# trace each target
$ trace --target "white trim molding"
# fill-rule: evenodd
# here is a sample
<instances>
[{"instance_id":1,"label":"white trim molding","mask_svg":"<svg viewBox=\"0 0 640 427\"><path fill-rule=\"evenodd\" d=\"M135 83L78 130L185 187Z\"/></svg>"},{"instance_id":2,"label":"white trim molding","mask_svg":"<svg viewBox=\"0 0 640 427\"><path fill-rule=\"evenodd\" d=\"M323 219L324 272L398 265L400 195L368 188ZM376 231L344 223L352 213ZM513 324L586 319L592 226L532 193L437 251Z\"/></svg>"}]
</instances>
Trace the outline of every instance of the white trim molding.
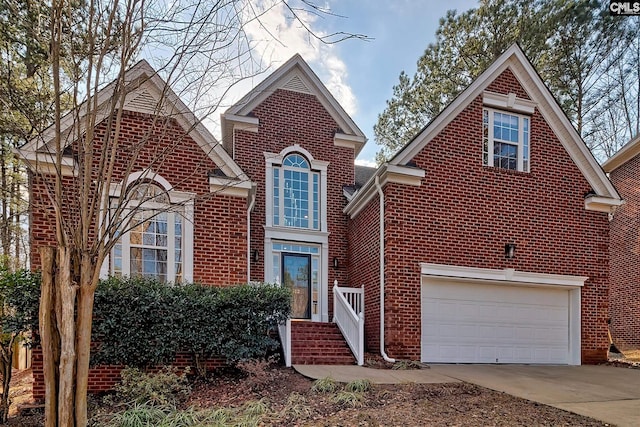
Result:
<instances>
[{"instance_id":1,"label":"white trim molding","mask_svg":"<svg viewBox=\"0 0 640 427\"><path fill-rule=\"evenodd\" d=\"M620 206L626 203L624 200L613 198L597 196L589 196L585 198L585 209L590 211L603 212L610 213L608 214L613 215L616 209Z\"/></svg>"},{"instance_id":2,"label":"white trim molding","mask_svg":"<svg viewBox=\"0 0 640 427\"><path fill-rule=\"evenodd\" d=\"M453 282L514 286L541 287L550 287L558 289L564 289L568 290L569 330L569 341L568 364L573 365L581 365L581 290L588 277L518 271L513 269L506 269L505 270L425 263L421 263L421 277L432 277Z\"/></svg>"},{"instance_id":3,"label":"white trim molding","mask_svg":"<svg viewBox=\"0 0 640 427\"><path fill-rule=\"evenodd\" d=\"M182 212L163 204L151 202L136 203L130 200L124 200L125 209L137 210L156 209L164 210L172 218L177 214L182 216L182 237L183 241L182 254L182 266L183 282L188 283L193 282L194 258L194 209L196 194L172 190L173 186L165 178L149 169L132 173L125 179L119 183L111 183L109 190L109 196L117 201L131 184L141 179L151 181L166 190L171 205L182 206ZM100 278L105 279L111 272L111 252L105 258L100 270ZM129 246L129 231L121 236L123 247ZM168 253L174 253L174 239L169 237L167 249ZM174 233L175 221L168 220L168 234ZM129 259L123 248L123 266L129 263ZM101 213L101 221L106 219Z\"/></svg>"},{"instance_id":4,"label":"white trim molding","mask_svg":"<svg viewBox=\"0 0 640 427\"><path fill-rule=\"evenodd\" d=\"M503 269L505 270L439 264L421 263L421 275L443 278L488 281L495 284L539 286L560 286L572 288L578 288L583 286L588 277L519 271L512 269Z\"/></svg>"},{"instance_id":5,"label":"white trim molding","mask_svg":"<svg viewBox=\"0 0 640 427\"><path fill-rule=\"evenodd\" d=\"M55 153L43 152L34 152L13 148L12 152L26 164L29 170L37 174L50 175L56 175L56 157ZM61 160L61 175L67 177L77 176L77 166L75 163L73 158L68 156L63 156Z\"/></svg>"},{"instance_id":6,"label":"white trim molding","mask_svg":"<svg viewBox=\"0 0 640 427\"><path fill-rule=\"evenodd\" d=\"M226 121L233 126L233 130L239 130L256 133L258 132L259 124L259 120L257 117L243 116L231 114L224 114L223 116Z\"/></svg>"},{"instance_id":7,"label":"white trim molding","mask_svg":"<svg viewBox=\"0 0 640 427\"><path fill-rule=\"evenodd\" d=\"M313 232L327 232L327 187L328 183L327 172L330 162L326 161L316 160L310 152L302 147L298 143L293 145L285 148L279 153L264 152L265 160L265 190L266 204L265 202L266 227L273 227L273 168L281 165L285 157L292 153L297 153L303 155L310 163L311 172L319 172L320 178L319 198L320 204L320 229Z\"/></svg>"},{"instance_id":8,"label":"white trim molding","mask_svg":"<svg viewBox=\"0 0 640 427\"><path fill-rule=\"evenodd\" d=\"M241 180L223 177L209 176L209 182L210 192L225 195L236 197L248 198L251 191L254 185L250 180Z\"/></svg>"},{"instance_id":9,"label":"white trim molding","mask_svg":"<svg viewBox=\"0 0 640 427\"><path fill-rule=\"evenodd\" d=\"M627 162L635 157L640 154L640 135L626 143L622 148L606 161L601 165L605 172L610 173Z\"/></svg>"},{"instance_id":10,"label":"white trim molding","mask_svg":"<svg viewBox=\"0 0 640 427\"><path fill-rule=\"evenodd\" d=\"M349 202L343 210L345 214L349 215L353 220L359 213L372 199L377 193L375 181L377 176L381 187L389 183L394 183L413 186L420 186L425 176L425 171L416 167L396 165L385 163L376 172Z\"/></svg>"},{"instance_id":11,"label":"white trim molding","mask_svg":"<svg viewBox=\"0 0 640 427\"><path fill-rule=\"evenodd\" d=\"M350 135L342 133L336 133L334 136L334 146L339 147L350 148L359 153L366 142L366 137L358 135Z\"/></svg>"},{"instance_id":12,"label":"white trim molding","mask_svg":"<svg viewBox=\"0 0 640 427\"><path fill-rule=\"evenodd\" d=\"M518 113L531 115L535 112L536 103L527 99L519 98L513 92L506 95L488 91L483 91L483 105L500 109L513 111Z\"/></svg>"}]
</instances>

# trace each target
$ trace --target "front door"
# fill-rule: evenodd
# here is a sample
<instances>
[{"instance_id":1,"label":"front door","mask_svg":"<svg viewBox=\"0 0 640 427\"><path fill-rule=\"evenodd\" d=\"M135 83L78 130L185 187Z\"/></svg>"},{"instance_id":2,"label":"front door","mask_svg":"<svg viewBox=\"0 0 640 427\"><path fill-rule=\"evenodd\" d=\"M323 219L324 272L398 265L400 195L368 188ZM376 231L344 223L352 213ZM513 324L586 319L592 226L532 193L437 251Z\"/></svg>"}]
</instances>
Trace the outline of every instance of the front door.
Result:
<instances>
[{"instance_id":1,"label":"front door","mask_svg":"<svg viewBox=\"0 0 640 427\"><path fill-rule=\"evenodd\" d=\"M311 258L310 254L282 253L282 276L283 284L291 289L293 297L291 318L298 319L311 319L311 288L310 284Z\"/></svg>"}]
</instances>

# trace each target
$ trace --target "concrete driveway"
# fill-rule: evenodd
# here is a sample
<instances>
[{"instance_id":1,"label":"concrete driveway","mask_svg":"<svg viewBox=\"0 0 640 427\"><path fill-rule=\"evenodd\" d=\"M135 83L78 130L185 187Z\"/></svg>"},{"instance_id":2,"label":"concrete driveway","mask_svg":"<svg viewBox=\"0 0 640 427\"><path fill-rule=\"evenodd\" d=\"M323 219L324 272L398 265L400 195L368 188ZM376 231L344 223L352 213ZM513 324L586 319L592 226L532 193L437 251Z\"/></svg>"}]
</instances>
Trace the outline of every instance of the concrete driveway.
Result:
<instances>
[{"instance_id":1,"label":"concrete driveway","mask_svg":"<svg viewBox=\"0 0 640 427\"><path fill-rule=\"evenodd\" d=\"M555 407L590 417L619 426L640 426L640 370L605 366L536 366L514 365L431 365L431 369L439 374Z\"/></svg>"}]
</instances>

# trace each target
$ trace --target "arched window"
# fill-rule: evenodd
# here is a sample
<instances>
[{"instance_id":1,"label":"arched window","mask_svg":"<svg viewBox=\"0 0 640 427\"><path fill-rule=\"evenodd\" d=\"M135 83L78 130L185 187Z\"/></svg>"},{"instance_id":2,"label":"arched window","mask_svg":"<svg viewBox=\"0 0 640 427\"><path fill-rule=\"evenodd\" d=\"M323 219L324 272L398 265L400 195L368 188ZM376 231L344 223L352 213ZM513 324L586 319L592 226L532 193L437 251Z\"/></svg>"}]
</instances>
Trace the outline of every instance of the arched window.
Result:
<instances>
[{"instance_id":1,"label":"arched window","mask_svg":"<svg viewBox=\"0 0 640 427\"><path fill-rule=\"evenodd\" d=\"M134 185L124 215L132 215L128 231L122 234L118 242L113 248L111 256L111 274L116 276L147 277L155 278L162 282L181 282L185 279L184 268L185 238L184 234L185 226L189 224L185 221L184 206L171 204L169 195L165 189L151 182Z\"/></svg>"},{"instance_id":2,"label":"arched window","mask_svg":"<svg viewBox=\"0 0 640 427\"><path fill-rule=\"evenodd\" d=\"M279 226L319 230L320 226L319 197L320 173L311 170L309 163L301 154L293 153L283 158L282 165L273 169L273 226Z\"/></svg>"}]
</instances>

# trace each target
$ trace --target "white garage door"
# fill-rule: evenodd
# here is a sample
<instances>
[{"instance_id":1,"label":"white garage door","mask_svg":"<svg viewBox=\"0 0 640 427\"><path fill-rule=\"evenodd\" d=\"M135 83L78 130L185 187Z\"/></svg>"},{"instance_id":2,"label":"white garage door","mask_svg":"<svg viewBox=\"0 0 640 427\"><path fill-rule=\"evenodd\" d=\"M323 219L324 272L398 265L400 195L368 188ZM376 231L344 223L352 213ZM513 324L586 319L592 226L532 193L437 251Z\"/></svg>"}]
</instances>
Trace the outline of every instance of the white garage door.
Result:
<instances>
[{"instance_id":1,"label":"white garage door","mask_svg":"<svg viewBox=\"0 0 640 427\"><path fill-rule=\"evenodd\" d=\"M438 281L434 278L423 278L422 291L422 361L446 363L512 363L569 364L569 290L543 287L495 285Z\"/></svg>"}]
</instances>

